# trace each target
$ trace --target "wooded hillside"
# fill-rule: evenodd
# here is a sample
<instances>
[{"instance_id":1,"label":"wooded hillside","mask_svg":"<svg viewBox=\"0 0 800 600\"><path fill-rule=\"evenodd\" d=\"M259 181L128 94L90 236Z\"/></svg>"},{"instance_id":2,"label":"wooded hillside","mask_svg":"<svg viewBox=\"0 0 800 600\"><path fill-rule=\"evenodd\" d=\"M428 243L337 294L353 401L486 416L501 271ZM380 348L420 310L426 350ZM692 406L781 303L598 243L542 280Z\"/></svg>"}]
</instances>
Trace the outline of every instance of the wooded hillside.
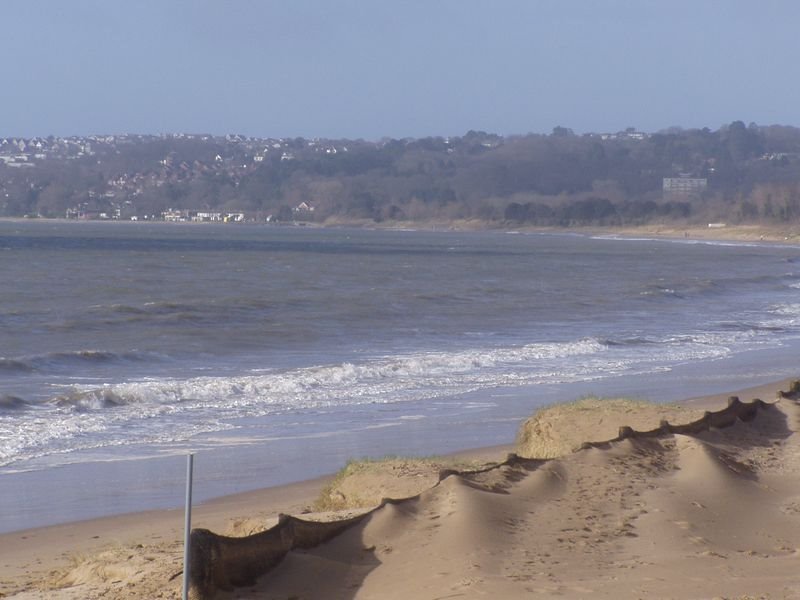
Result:
<instances>
[{"instance_id":1,"label":"wooded hillside","mask_svg":"<svg viewBox=\"0 0 800 600\"><path fill-rule=\"evenodd\" d=\"M371 220L376 222L475 219L489 223L557 226L642 224L652 222L697 222L723 220L730 223L791 221L800 218L800 129L784 126L759 126L736 121L717 130L670 130L648 135L631 129L619 133L574 135L568 128L556 127L550 135L503 136L472 131L460 137L367 141L353 140L260 139L241 136L177 135L155 136L91 136L83 138L0 139L0 216L34 215L63 218L69 209L110 218L159 217L166 209L242 212L251 219L281 221ZM683 193L664 190L664 178L707 180L699 188Z\"/></svg>"}]
</instances>

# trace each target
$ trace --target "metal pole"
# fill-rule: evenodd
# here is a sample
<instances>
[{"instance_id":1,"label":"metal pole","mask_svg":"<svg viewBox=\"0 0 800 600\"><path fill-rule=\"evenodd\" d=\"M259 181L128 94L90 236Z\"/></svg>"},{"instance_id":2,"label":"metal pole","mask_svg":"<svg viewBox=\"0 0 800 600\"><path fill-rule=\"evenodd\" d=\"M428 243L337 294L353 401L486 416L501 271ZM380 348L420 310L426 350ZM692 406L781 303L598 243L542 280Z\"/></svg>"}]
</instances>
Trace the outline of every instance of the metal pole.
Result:
<instances>
[{"instance_id":1,"label":"metal pole","mask_svg":"<svg viewBox=\"0 0 800 600\"><path fill-rule=\"evenodd\" d=\"M192 496L193 460L194 455L190 453L187 457L186 493L185 510L184 541L183 587L182 600L188 600L189 584L190 544L191 518Z\"/></svg>"}]
</instances>

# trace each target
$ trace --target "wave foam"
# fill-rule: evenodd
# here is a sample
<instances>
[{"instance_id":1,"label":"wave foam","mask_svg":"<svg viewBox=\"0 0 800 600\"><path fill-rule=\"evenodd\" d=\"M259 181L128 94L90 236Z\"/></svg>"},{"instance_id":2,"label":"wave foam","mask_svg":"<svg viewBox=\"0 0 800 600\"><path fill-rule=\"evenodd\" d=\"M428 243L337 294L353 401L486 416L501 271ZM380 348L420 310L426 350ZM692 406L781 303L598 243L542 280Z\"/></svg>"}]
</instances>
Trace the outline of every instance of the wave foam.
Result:
<instances>
[{"instance_id":1,"label":"wave foam","mask_svg":"<svg viewBox=\"0 0 800 600\"><path fill-rule=\"evenodd\" d=\"M502 386L522 386L594 380L625 374L662 371L682 362L720 358L730 354L731 341L747 334L734 331L712 335L702 333L665 339L623 338L618 342L593 339L455 351L386 356L367 360L284 370L260 370L234 376L205 376L182 379L147 379L103 386L77 384L42 405L31 405L36 412L36 419L22 419L19 411L0 411L0 466L41 456L108 446L142 443L161 444L187 440L196 434L231 429L233 420L308 410L333 409L344 406L434 400ZM102 353L77 353L79 360L117 360Z\"/></svg>"}]
</instances>

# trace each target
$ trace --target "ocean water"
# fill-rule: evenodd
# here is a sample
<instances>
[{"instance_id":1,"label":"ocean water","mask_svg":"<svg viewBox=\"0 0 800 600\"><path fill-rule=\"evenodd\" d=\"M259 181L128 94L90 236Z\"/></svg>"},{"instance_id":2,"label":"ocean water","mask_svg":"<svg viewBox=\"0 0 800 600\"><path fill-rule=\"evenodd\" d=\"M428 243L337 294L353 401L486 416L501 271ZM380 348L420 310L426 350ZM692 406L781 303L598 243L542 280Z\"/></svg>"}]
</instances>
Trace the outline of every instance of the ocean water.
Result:
<instances>
[{"instance_id":1,"label":"ocean water","mask_svg":"<svg viewBox=\"0 0 800 600\"><path fill-rule=\"evenodd\" d=\"M568 235L353 230L254 226L28 222L0 222L0 531L133 510L181 505L184 453L196 452L197 499L307 478L335 470L349 457L395 453L427 454L511 442L521 420L539 406L589 393L635 395L660 401L744 387L798 374L797 350L800 346L800 248L780 245L620 239Z\"/></svg>"}]
</instances>

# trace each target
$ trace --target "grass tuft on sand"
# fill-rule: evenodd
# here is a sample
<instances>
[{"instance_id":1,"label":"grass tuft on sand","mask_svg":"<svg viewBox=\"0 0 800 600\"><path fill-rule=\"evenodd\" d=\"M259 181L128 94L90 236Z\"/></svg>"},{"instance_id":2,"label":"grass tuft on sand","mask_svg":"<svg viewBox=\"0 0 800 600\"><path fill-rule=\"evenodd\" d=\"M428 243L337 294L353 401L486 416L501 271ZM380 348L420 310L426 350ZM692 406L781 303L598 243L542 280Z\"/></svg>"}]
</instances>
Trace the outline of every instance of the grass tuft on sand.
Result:
<instances>
[{"instance_id":1,"label":"grass tuft on sand","mask_svg":"<svg viewBox=\"0 0 800 600\"><path fill-rule=\"evenodd\" d=\"M313 505L315 511L322 512L372 508L378 506L384 498L400 499L414 496L438 484L440 471L444 469L465 470L482 468L486 466L485 462L463 460L445 457L410 457L387 456L380 458L368 458L350 461L337 473L332 482L323 489Z\"/></svg>"},{"instance_id":2,"label":"grass tuft on sand","mask_svg":"<svg viewBox=\"0 0 800 600\"><path fill-rule=\"evenodd\" d=\"M603 442L617 437L620 426L629 426L638 431L652 430L658 427L663 418L673 424L683 424L703 417L703 410L673 404L658 404L642 400L626 398L606 398L589 396L571 402L555 404L541 408L522 424L517 434L516 451L519 456L527 458L544 459L555 458L575 452L585 442Z\"/></svg>"}]
</instances>

